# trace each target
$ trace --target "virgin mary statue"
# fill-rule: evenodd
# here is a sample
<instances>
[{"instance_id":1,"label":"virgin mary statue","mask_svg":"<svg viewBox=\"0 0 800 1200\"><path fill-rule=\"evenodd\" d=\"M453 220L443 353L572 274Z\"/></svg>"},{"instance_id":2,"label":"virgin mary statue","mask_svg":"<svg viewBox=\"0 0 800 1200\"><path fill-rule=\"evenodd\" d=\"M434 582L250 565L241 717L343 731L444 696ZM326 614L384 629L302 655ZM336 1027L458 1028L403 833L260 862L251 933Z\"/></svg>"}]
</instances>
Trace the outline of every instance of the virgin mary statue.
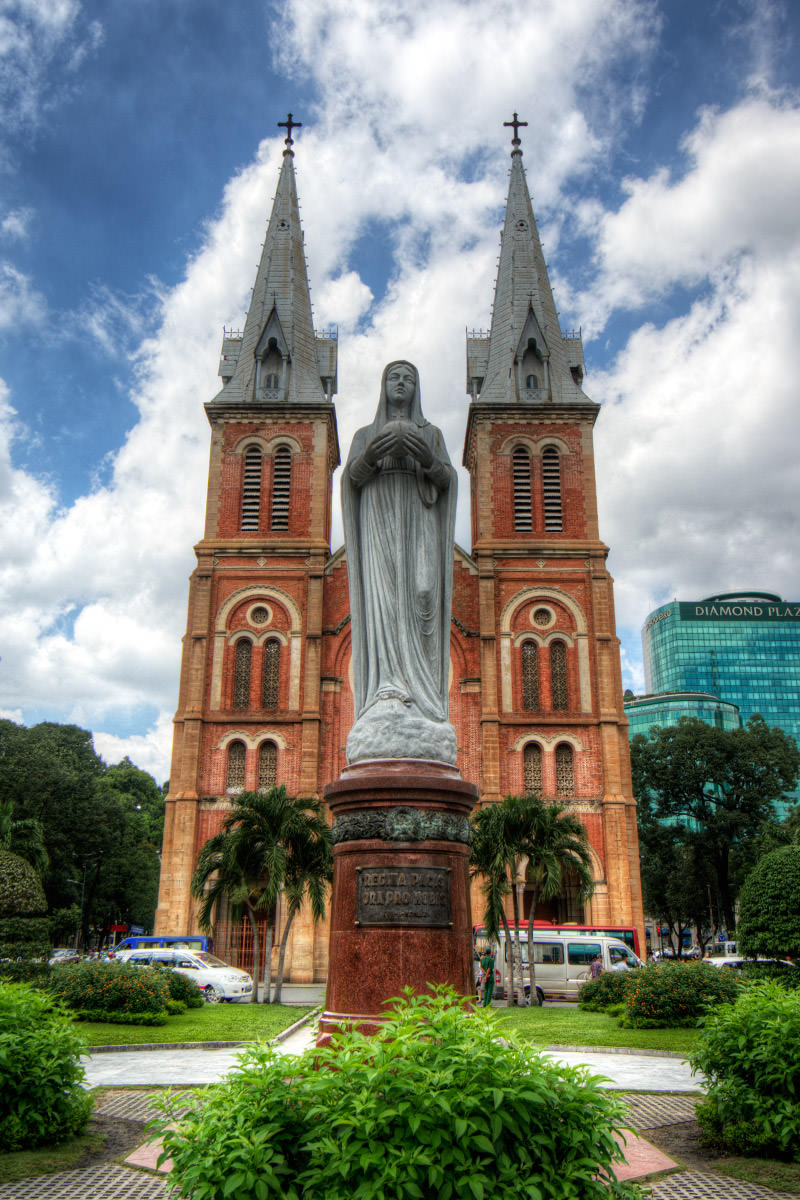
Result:
<instances>
[{"instance_id":1,"label":"virgin mary statue","mask_svg":"<svg viewBox=\"0 0 800 1200\"><path fill-rule=\"evenodd\" d=\"M356 432L342 479L342 499L350 597L355 722L347 741L347 759L351 763L368 759L407 758L456 762L456 737L448 718L449 655L454 533L457 480L440 431L422 416L418 371L411 363L399 361L388 364L383 373L379 405L373 423Z\"/></svg>"}]
</instances>

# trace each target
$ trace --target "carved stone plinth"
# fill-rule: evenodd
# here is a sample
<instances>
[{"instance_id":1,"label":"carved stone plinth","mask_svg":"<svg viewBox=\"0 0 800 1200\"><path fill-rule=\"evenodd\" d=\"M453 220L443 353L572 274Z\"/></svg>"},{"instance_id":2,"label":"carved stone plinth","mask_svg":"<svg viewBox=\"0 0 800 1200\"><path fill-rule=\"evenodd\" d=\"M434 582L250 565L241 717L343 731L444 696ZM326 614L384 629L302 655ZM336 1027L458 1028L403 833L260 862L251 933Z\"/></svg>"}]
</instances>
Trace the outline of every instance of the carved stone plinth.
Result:
<instances>
[{"instance_id":1,"label":"carved stone plinth","mask_svg":"<svg viewBox=\"0 0 800 1200\"><path fill-rule=\"evenodd\" d=\"M408 985L420 992L431 982L447 982L466 996L474 993L474 976L469 887L469 815L477 798L477 787L464 781L456 768L440 763L407 759L360 763L346 767L338 781L325 788L325 797L333 815L334 871L330 932L329 975L325 1010L320 1025L320 1042L325 1041L333 1028L356 1023L364 1032L378 1028L387 1001Z\"/></svg>"}]
</instances>

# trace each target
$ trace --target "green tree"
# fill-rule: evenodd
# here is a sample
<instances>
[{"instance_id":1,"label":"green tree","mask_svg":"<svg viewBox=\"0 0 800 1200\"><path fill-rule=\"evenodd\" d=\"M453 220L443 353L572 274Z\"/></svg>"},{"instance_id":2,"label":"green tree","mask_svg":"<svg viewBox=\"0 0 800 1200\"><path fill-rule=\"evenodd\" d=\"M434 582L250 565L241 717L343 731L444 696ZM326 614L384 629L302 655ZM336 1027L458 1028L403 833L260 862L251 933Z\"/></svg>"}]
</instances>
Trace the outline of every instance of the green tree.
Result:
<instances>
[{"instance_id":1,"label":"green tree","mask_svg":"<svg viewBox=\"0 0 800 1200\"><path fill-rule=\"evenodd\" d=\"M800 767L800 753L793 739L780 729L768 727L762 718L755 714L741 730L725 731L693 718L683 718L677 726L653 727L648 736L638 735L632 740L631 751L634 791L639 803L647 805L657 819L685 827L687 841L695 840L714 875L719 902L728 930L734 929L734 904L738 883L732 867L732 850L760 833L765 822L774 819L776 803L795 787Z\"/></svg>"},{"instance_id":2,"label":"green tree","mask_svg":"<svg viewBox=\"0 0 800 1200\"><path fill-rule=\"evenodd\" d=\"M500 925L504 928L509 965L510 985L507 989L506 1000L507 1006L512 1005L516 987L515 970L515 956L512 951L511 935L505 909L505 900L511 891L509 876L513 862L515 850L509 840L507 812L502 803L492 803L478 809L472 816L472 837L470 849L471 877L482 877L483 881L481 887L485 903L483 916L487 937L491 941L498 941Z\"/></svg>"},{"instance_id":3,"label":"green tree","mask_svg":"<svg viewBox=\"0 0 800 1200\"><path fill-rule=\"evenodd\" d=\"M220 832L206 842L200 852L191 885L192 894L201 901L197 919L201 928L210 931L223 903L228 902L234 922L247 917L252 931L254 951L254 988L252 1000L256 1002L260 963L259 915L267 918L266 942L264 949L264 1003L271 1001L271 955L275 934L275 912L279 895L289 881L290 889L299 887L300 862L305 862L307 873L315 862L319 871L324 869L325 856L312 854L313 845L331 840L321 801L289 796L283 784L262 792L243 792L232 798L232 808L225 818ZM305 888L313 898L316 886L306 880Z\"/></svg>"},{"instance_id":4,"label":"green tree","mask_svg":"<svg viewBox=\"0 0 800 1200\"><path fill-rule=\"evenodd\" d=\"M773 851L761 858L744 882L739 896L739 921L737 927L737 938L741 949L748 955L762 955L770 957L800 957L800 845L792 844Z\"/></svg>"},{"instance_id":5,"label":"green tree","mask_svg":"<svg viewBox=\"0 0 800 1200\"><path fill-rule=\"evenodd\" d=\"M529 976L531 1003L536 996L533 934L535 915L539 900L552 899L560 893L567 877L577 878L577 897L582 902L591 896L594 888L592 865L587 832L582 822L563 805L557 802L547 802L534 794L522 796L507 796L503 803L507 808L511 842L515 849L515 857L528 861L522 864L531 897L527 932Z\"/></svg>"},{"instance_id":6,"label":"green tree","mask_svg":"<svg viewBox=\"0 0 800 1200\"><path fill-rule=\"evenodd\" d=\"M26 860L41 878L47 868L49 860L45 849L43 828L40 821L34 818L13 819L13 802L10 798L0 801L0 848L7 850Z\"/></svg>"},{"instance_id":7,"label":"green tree","mask_svg":"<svg viewBox=\"0 0 800 1200\"><path fill-rule=\"evenodd\" d=\"M332 882L333 870L332 838L330 828L325 821L324 831L304 844L298 844L295 852L287 865L284 893L287 909L280 941L280 948L273 1002L277 1004L281 1002L285 958L289 935L294 918L300 910L305 899L309 902L313 921L318 922L324 917L328 885Z\"/></svg>"}]
</instances>

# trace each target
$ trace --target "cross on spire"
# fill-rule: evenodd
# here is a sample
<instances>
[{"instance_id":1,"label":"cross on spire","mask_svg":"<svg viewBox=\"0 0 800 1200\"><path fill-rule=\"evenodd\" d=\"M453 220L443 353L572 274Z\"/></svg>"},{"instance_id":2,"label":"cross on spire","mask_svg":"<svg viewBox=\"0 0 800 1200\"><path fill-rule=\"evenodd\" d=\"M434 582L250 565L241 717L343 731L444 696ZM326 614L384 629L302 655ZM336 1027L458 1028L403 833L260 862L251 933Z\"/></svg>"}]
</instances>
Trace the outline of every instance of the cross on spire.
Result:
<instances>
[{"instance_id":1,"label":"cross on spire","mask_svg":"<svg viewBox=\"0 0 800 1200\"><path fill-rule=\"evenodd\" d=\"M302 123L293 121L292 115L289 111L286 122L277 122L278 127L283 127L287 129L287 135L285 139L285 144L290 148L293 144L292 131L293 129L302 127Z\"/></svg>"},{"instance_id":2,"label":"cross on spire","mask_svg":"<svg viewBox=\"0 0 800 1200\"><path fill-rule=\"evenodd\" d=\"M504 122L504 127L512 127L514 130L514 136L511 144L517 147L522 143L519 137L519 127L527 127L528 121L519 121L517 112L515 111L513 115L513 120L508 122Z\"/></svg>"}]
</instances>

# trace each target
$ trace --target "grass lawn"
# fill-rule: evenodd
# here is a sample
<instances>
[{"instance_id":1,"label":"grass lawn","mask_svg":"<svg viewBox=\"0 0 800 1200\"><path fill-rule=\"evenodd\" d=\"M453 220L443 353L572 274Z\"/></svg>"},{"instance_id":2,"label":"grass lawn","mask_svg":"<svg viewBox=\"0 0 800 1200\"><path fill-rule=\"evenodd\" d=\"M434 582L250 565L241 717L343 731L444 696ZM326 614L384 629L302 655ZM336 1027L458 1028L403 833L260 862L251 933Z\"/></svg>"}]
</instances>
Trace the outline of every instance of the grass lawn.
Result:
<instances>
[{"instance_id":1,"label":"grass lawn","mask_svg":"<svg viewBox=\"0 0 800 1200\"><path fill-rule=\"evenodd\" d=\"M775 1191L800 1196L800 1162L784 1162L761 1158L725 1157L713 1161L708 1165L714 1170L734 1178L774 1189Z\"/></svg>"},{"instance_id":2,"label":"grass lawn","mask_svg":"<svg viewBox=\"0 0 800 1200\"><path fill-rule=\"evenodd\" d=\"M119 1025L107 1023L79 1022L78 1027L90 1046L127 1045L154 1043L269 1040L311 1011L310 1007L255 1004L232 1004L206 1005L199 1009L190 1009L178 1016L170 1017L166 1025L153 1027Z\"/></svg>"},{"instance_id":3,"label":"grass lawn","mask_svg":"<svg viewBox=\"0 0 800 1200\"><path fill-rule=\"evenodd\" d=\"M25 1179L37 1175L70 1170L87 1152L100 1150L105 1142L102 1135L90 1132L67 1141L58 1146L0 1154L0 1177L5 1184Z\"/></svg>"},{"instance_id":4,"label":"grass lawn","mask_svg":"<svg viewBox=\"0 0 800 1200\"><path fill-rule=\"evenodd\" d=\"M685 1028L675 1029L620 1029L617 1020L602 1013L584 1012L575 1007L545 1007L499 1008L495 1010L500 1025L511 1026L522 1038L538 1044L635 1048L645 1050L669 1050L685 1054L694 1047L698 1030Z\"/></svg>"}]
</instances>

